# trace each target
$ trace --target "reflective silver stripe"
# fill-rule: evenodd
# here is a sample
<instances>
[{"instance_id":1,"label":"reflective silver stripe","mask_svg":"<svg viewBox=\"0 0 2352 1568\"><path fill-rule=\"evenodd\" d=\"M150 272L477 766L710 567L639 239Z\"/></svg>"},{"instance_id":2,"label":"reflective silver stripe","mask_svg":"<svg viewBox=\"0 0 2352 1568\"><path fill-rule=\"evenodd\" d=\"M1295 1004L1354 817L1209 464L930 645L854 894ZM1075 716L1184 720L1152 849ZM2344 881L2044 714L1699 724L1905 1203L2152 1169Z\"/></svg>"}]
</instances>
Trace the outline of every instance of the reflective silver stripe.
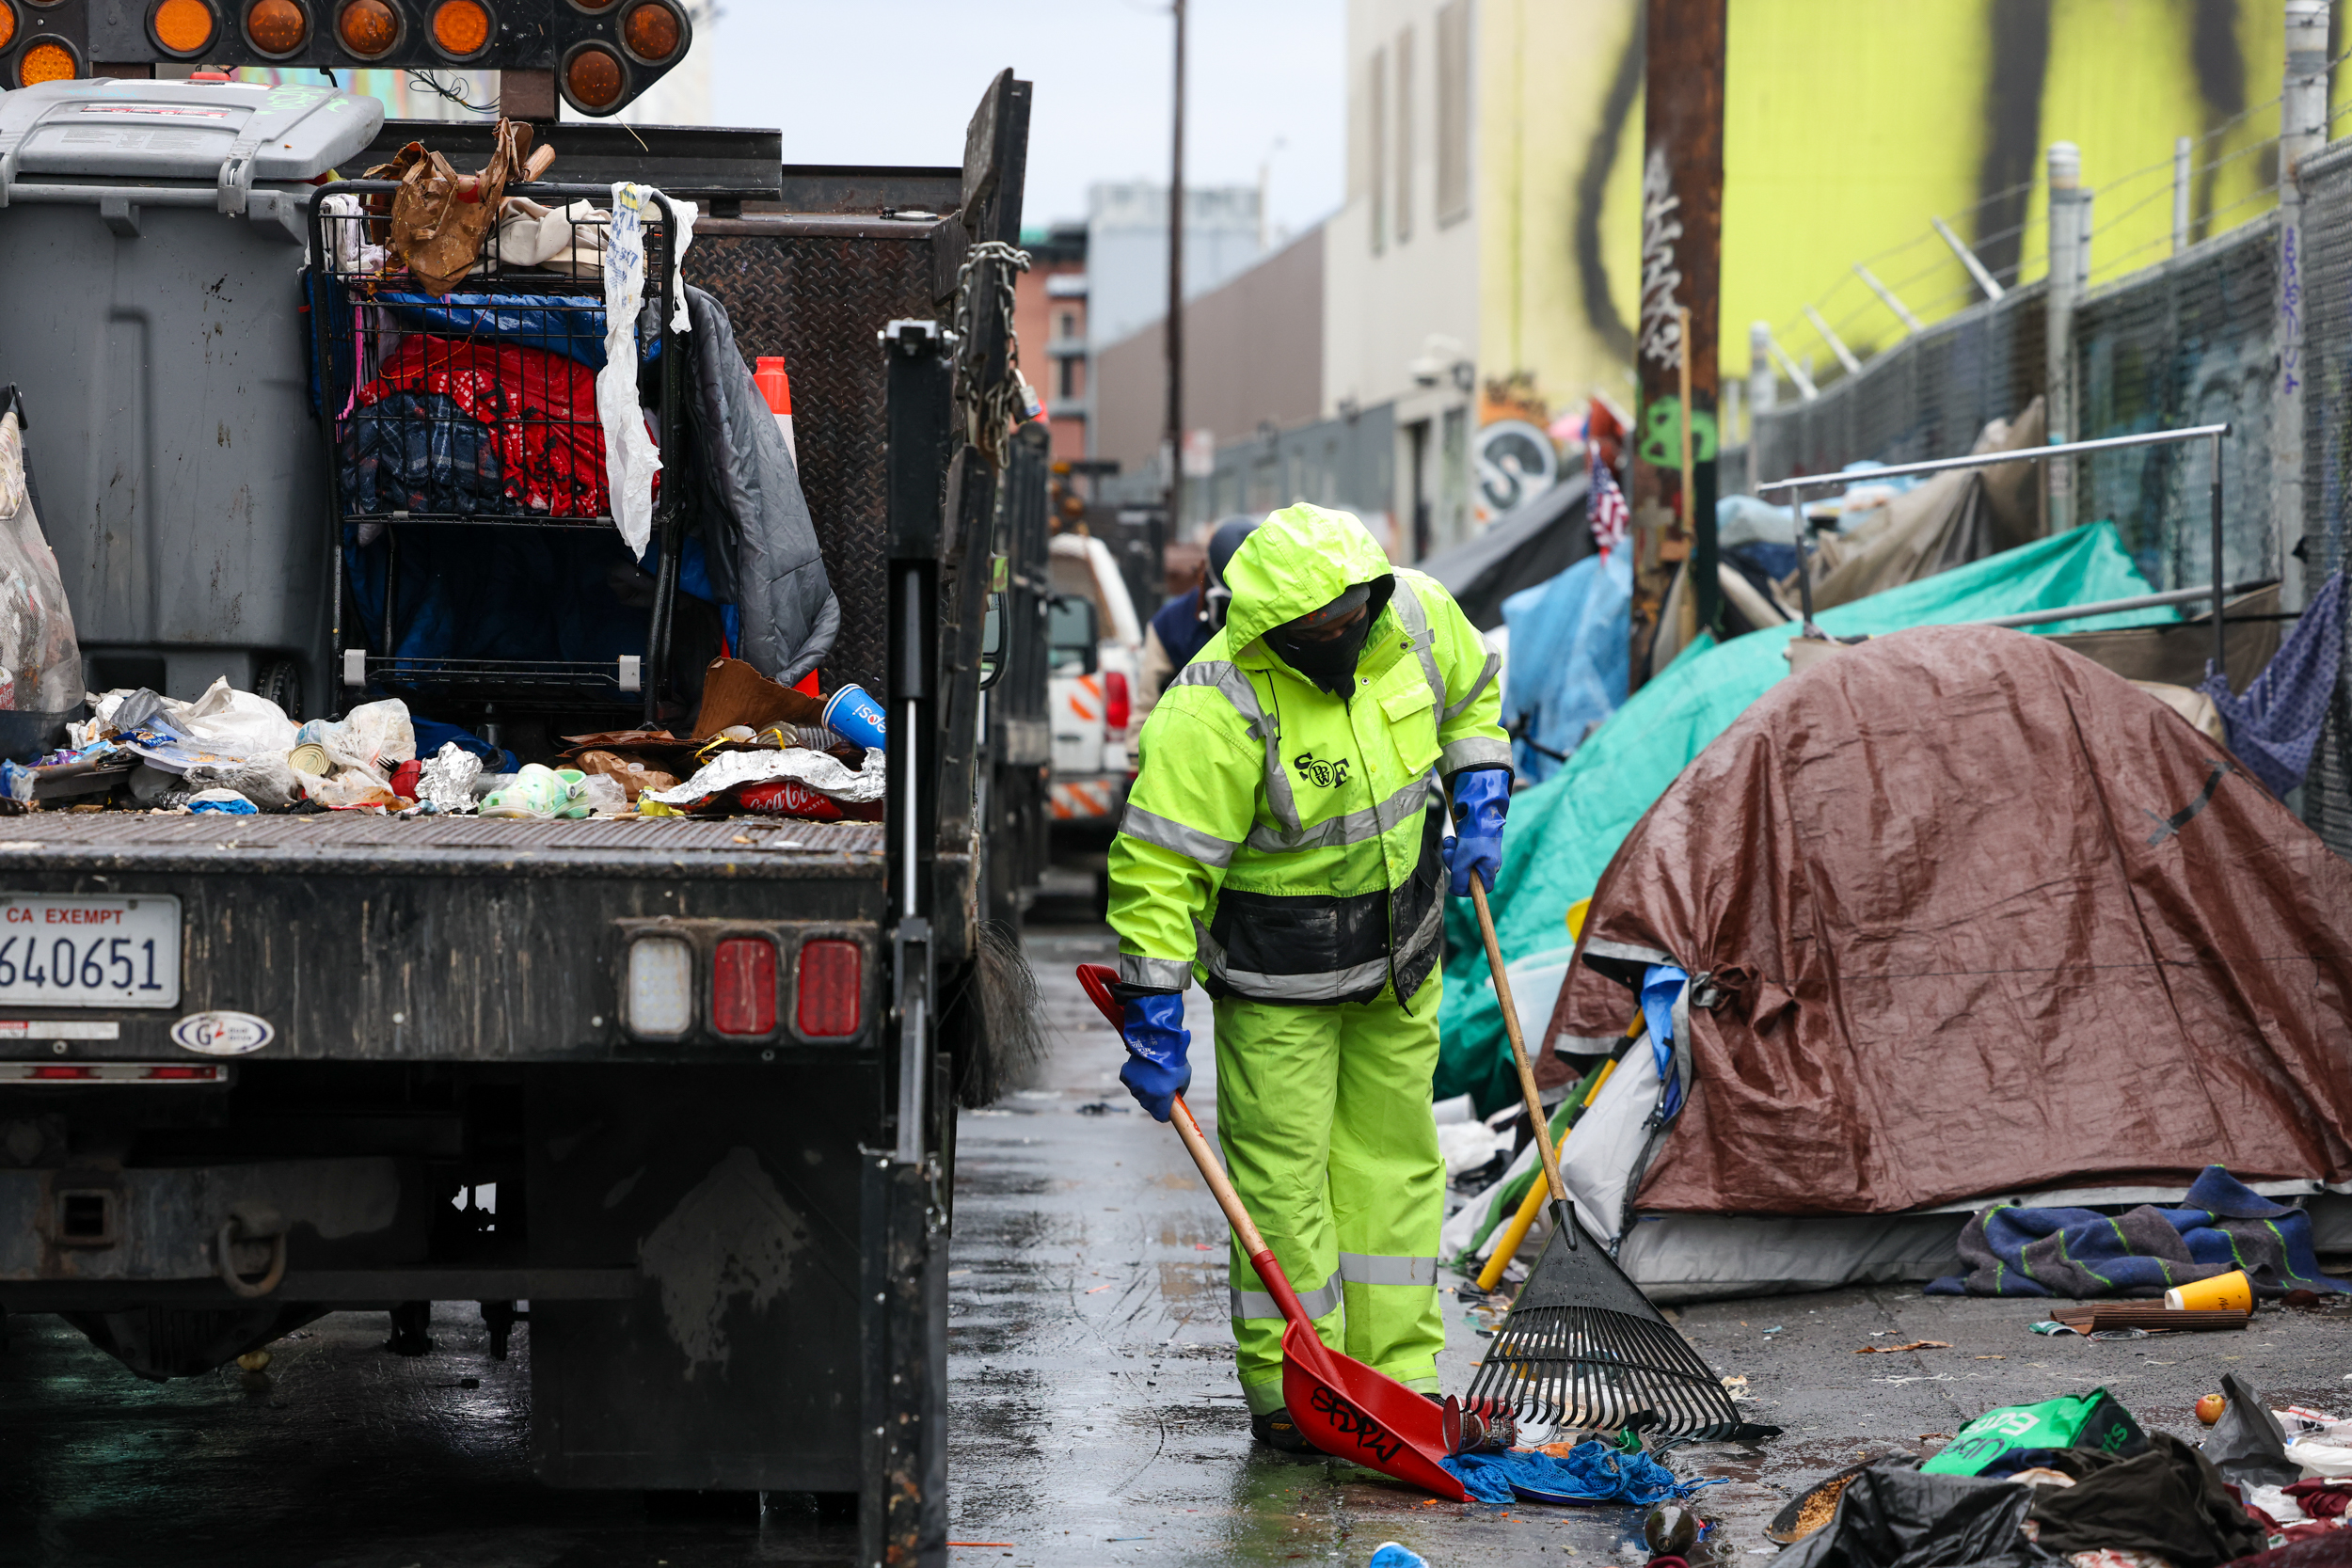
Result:
<instances>
[{"instance_id":1,"label":"reflective silver stripe","mask_svg":"<svg viewBox=\"0 0 2352 1568\"><path fill-rule=\"evenodd\" d=\"M1279 823L1292 832L1299 831L1300 820L1287 773L1280 756L1280 727L1266 717L1248 674L1229 660L1195 660L1179 673L1169 686L1191 685L1214 687L1225 696L1245 721L1249 734L1263 740L1265 752L1264 772L1269 807Z\"/></svg>"},{"instance_id":2,"label":"reflective silver stripe","mask_svg":"<svg viewBox=\"0 0 2352 1568\"><path fill-rule=\"evenodd\" d=\"M1235 1319L1251 1320L1280 1319L1282 1315L1270 1293L1239 1290L1229 1285L1230 1315ZM1339 1307L1343 1299L1343 1284L1341 1276L1335 1274L1314 1291L1298 1292L1301 1303L1309 1317L1319 1319Z\"/></svg>"},{"instance_id":3,"label":"reflective silver stripe","mask_svg":"<svg viewBox=\"0 0 2352 1568\"><path fill-rule=\"evenodd\" d=\"M1305 1004L1336 1001L1347 995L1377 988L1389 972L1387 956L1339 971L1284 974L1273 974L1230 969L1225 951L1196 917L1195 927L1203 967L1214 976L1247 999L1269 1002ZM1422 929L1434 941L1441 931L1441 922L1434 926L1425 922Z\"/></svg>"},{"instance_id":4,"label":"reflective silver stripe","mask_svg":"<svg viewBox=\"0 0 2352 1568\"><path fill-rule=\"evenodd\" d=\"M1431 634L1425 609L1419 598L1418 591L1408 577L1399 573L1397 580L1402 593L1392 596L1391 604L1397 610L1400 623L1410 641L1434 696L1433 722L1440 722L1439 713L1447 706L1449 694L1434 656Z\"/></svg>"},{"instance_id":5,"label":"reflective silver stripe","mask_svg":"<svg viewBox=\"0 0 2352 1568\"><path fill-rule=\"evenodd\" d=\"M1450 776L1465 768L1497 766L1507 767L1511 766L1511 752L1507 741L1485 736L1469 736L1445 745L1442 749L1438 765L1440 771Z\"/></svg>"},{"instance_id":6,"label":"reflective silver stripe","mask_svg":"<svg viewBox=\"0 0 2352 1568\"><path fill-rule=\"evenodd\" d=\"M1437 1281L1438 1258L1374 1255L1341 1252L1339 1256L1339 1275L1343 1282L1368 1285L1433 1288Z\"/></svg>"},{"instance_id":7,"label":"reflective silver stripe","mask_svg":"<svg viewBox=\"0 0 2352 1568\"><path fill-rule=\"evenodd\" d=\"M1380 837L1394 827L1422 816L1428 802L1425 778L1417 778L1374 807L1359 809L1295 832L1260 826L1253 828L1246 843L1255 850L1280 853L1313 848L1338 847Z\"/></svg>"},{"instance_id":8,"label":"reflective silver stripe","mask_svg":"<svg viewBox=\"0 0 2352 1568\"><path fill-rule=\"evenodd\" d=\"M1120 830L1122 834L1189 858L1207 867L1225 867L1238 846L1206 832L1142 809L1130 802L1125 809Z\"/></svg>"},{"instance_id":9,"label":"reflective silver stripe","mask_svg":"<svg viewBox=\"0 0 2352 1568\"><path fill-rule=\"evenodd\" d=\"M1123 953L1119 956L1118 970L1120 982L1129 985L1182 991L1191 984L1191 963L1187 960L1156 958Z\"/></svg>"},{"instance_id":10,"label":"reflective silver stripe","mask_svg":"<svg viewBox=\"0 0 2352 1568\"><path fill-rule=\"evenodd\" d=\"M1470 691L1460 700L1441 709L1441 721L1450 721L1459 716L1476 700L1501 670L1501 657L1489 652L1480 673Z\"/></svg>"}]
</instances>

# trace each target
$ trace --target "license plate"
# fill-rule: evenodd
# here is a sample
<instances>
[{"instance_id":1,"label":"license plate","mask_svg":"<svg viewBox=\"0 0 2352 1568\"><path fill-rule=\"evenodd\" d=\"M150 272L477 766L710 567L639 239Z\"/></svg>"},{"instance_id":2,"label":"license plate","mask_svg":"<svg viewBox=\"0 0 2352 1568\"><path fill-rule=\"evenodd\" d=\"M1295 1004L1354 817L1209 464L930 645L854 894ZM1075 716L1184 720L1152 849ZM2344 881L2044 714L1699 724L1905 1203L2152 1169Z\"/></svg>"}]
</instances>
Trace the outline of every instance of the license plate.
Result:
<instances>
[{"instance_id":1,"label":"license plate","mask_svg":"<svg viewBox=\"0 0 2352 1568\"><path fill-rule=\"evenodd\" d=\"M180 1001L181 910L174 895L100 896L0 893L0 1006L175 1007Z\"/></svg>"}]
</instances>

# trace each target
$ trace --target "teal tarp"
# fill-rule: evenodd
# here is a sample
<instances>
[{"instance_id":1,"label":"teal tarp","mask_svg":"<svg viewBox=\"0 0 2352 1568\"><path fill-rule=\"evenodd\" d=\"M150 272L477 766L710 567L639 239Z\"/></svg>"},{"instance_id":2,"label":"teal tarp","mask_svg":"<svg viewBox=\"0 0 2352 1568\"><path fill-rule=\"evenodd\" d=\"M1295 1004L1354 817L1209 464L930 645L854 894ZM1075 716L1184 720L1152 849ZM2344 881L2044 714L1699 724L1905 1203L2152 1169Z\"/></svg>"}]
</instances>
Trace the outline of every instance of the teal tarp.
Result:
<instances>
[{"instance_id":1,"label":"teal tarp","mask_svg":"<svg viewBox=\"0 0 2352 1568\"><path fill-rule=\"evenodd\" d=\"M1566 945L1565 911L1590 895L1626 835L1694 757L1788 669L1782 646L1799 629L1793 625L1749 633L1718 646L1703 636L1614 713L1550 779L1513 797L1493 906L1505 961ZM1817 622L1832 635L1883 634L1917 626L1976 621L2153 593L2123 548L2112 522L2099 522L1822 612ZM1483 1115L1500 1108L1518 1095L1469 901L1450 899L1447 913L1450 961L1440 1015L1441 1051L1434 1085L1438 1099L1470 1092ZM2048 634L2176 621L2178 611L2160 608L2052 623L2030 629ZM1531 1051L1538 1048L1548 1019L1522 1018Z\"/></svg>"}]
</instances>

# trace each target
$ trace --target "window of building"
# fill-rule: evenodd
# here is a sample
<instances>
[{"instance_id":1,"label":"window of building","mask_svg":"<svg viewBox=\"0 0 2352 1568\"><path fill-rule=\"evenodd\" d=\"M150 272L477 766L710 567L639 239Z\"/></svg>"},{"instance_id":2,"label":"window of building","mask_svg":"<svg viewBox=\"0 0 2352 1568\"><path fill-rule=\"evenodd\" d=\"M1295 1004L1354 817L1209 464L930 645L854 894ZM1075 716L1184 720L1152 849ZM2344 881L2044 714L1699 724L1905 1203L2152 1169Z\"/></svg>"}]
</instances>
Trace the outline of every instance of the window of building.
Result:
<instances>
[{"instance_id":1,"label":"window of building","mask_svg":"<svg viewBox=\"0 0 2352 1568\"><path fill-rule=\"evenodd\" d=\"M1058 315L1058 335L1065 340L1075 339L1078 335L1077 317L1076 312L1066 310Z\"/></svg>"},{"instance_id":2,"label":"window of building","mask_svg":"<svg viewBox=\"0 0 2352 1568\"><path fill-rule=\"evenodd\" d=\"M1369 62L1368 104L1370 221L1371 251L1376 256L1385 250L1387 232L1388 167L1387 50L1375 49Z\"/></svg>"},{"instance_id":3,"label":"window of building","mask_svg":"<svg viewBox=\"0 0 2352 1568\"><path fill-rule=\"evenodd\" d=\"M1075 399L1079 394L1077 377L1079 362L1075 356L1062 357L1058 362L1058 397L1065 400Z\"/></svg>"},{"instance_id":4,"label":"window of building","mask_svg":"<svg viewBox=\"0 0 2352 1568\"><path fill-rule=\"evenodd\" d=\"M1413 173L1416 147L1414 114L1414 33L1409 24L1399 32L1395 40L1395 190L1394 234L1400 245L1411 237L1413 214Z\"/></svg>"},{"instance_id":5,"label":"window of building","mask_svg":"<svg viewBox=\"0 0 2352 1568\"><path fill-rule=\"evenodd\" d=\"M1470 8L1469 0L1449 0L1439 8L1436 21L1437 70L1437 125L1436 218L1442 228L1469 215L1471 197L1470 158Z\"/></svg>"}]
</instances>

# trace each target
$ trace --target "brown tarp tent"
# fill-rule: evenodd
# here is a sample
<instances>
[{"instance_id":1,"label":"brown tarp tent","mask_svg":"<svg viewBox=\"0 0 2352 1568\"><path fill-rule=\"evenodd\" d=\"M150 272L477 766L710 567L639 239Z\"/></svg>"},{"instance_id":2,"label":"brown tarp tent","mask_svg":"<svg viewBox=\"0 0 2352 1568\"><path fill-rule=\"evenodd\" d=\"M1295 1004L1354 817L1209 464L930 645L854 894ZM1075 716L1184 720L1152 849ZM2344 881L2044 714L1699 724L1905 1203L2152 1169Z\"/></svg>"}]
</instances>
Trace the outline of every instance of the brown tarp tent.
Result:
<instances>
[{"instance_id":1,"label":"brown tarp tent","mask_svg":"<svg viewBox=\"0 0 2352 1568\"><path fill-rule=\"evenodd\" d=\"M1698 756L1627 839L1601 879L1549 1035L1558 1046L1620 1035L1645 965L1671 961L1692 974L1687 1104L1645 1142L1633 1208L1670 1213L1883 1216L1998 1193L2145 1183L2181 1187L2215 1162L2243 1179L2352 1179L2352 865L2339 859L2215 743L2123 680L2045 640L1991 627L1909 630L1848 650L1775 687Z\"/></svg>"}]
</instances>

